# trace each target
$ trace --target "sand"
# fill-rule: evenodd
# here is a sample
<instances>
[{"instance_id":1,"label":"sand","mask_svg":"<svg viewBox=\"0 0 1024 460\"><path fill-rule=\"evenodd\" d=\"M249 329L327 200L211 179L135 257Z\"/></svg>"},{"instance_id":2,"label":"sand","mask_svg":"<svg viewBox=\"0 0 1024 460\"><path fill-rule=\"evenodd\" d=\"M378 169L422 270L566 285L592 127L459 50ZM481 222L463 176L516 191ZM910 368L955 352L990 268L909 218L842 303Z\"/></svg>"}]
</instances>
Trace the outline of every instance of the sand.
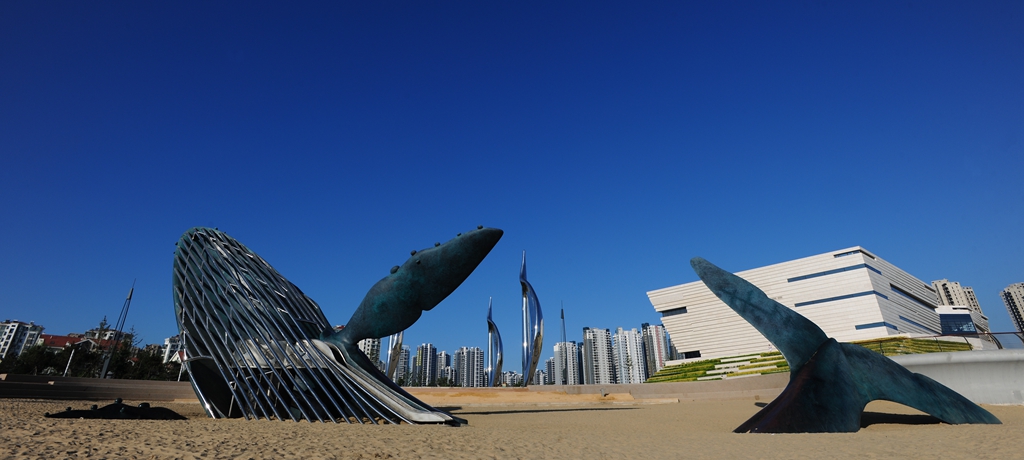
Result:
<instances>
[{"instance_id":1,"label":"sand","mask_svg":"<svg viewBox=\"0 0 1024 460\"><path fill-rule=\"evenodd\" d=\"M60 411L68 406L83 410L95 402L0 399L0 457L7 458L471 458L843 458L1017 458L1024 454L1024 406L985 406L1005 423L1001 425L947 425L898 404L874 401L865 413L866 428L851 434L793 434L785 435L735 434L730 431L760 409L761 401L697 401L655 404L640 404L610 395L607 401L586 400L562 401L557 404L495 401L493 406L484 405L478 398L467 398L465 406L448 406L455 413L469 420L468 426L357 425L275 421L215 420L207 418L197 403L159 403L189 418L183 421L72 420L43 418L43 413Z\"/></svg>"}]
</instances>

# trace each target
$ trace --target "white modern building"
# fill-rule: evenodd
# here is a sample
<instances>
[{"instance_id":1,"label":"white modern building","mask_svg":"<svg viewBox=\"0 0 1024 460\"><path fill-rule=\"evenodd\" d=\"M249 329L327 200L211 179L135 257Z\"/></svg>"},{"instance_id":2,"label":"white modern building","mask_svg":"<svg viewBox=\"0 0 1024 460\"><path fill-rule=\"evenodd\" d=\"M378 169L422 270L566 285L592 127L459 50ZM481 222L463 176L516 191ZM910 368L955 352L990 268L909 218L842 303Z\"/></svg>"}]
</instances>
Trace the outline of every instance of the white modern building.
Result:
<instances>
[{"instance_id":1,"label":"white modern building","mask_svg":"<svg viewBox=\"0 0 1024 460\"><path fill-rule=\"evenodd\" d=\"M613 360L615 364L617 381L620 384L643 383L647 380L646 361L643 350L643 335L635 328L625 330L619 327L613 337Z\"/></svg>"},{"instance_id":2,"label":"white modern building","mask_svg":"<svg viewBox=\"0 0 1024 460\"><path fill-rule=\"evenodd\" d=\"M942 327L936 303L937 294L934 288L861 247L854 247L735 273L764 291L768 297L792 309L817 324L828 336L844 342L872 339L894 335L940 335ZM648 292L648 296L683 359L712 358L770 351L774 348L763 336L720 300L700 280Z\"/></svg>"},{"instance_id":3,"label":"white modern building","mask_svg":"<svg viewBox=\"0 0 1024 460\"><path fill-rule=\"evenodd\" d=\"M45 327L33 324L34 322L25 323L20 321L5 320L0 326L0 360L20 355L23 351L35 345Z\"/></svg>"},{"instance_id":4,"label":"white modern building","mask_svg":"<svg viewBox=\"0 0 1024 460\"><path fill-rule=\"evenodd\" d=\"M1001 297L1014 324L1018 331L1024 333L1024 283L1016 283L1010 285L1000 293Z\"/></svg>"},{"instance_id":5,"label":"white modern building","mask_svg":"<svg viewBox=\"0 0 1024 460\"><path fill-rule=\"evenodd\" d=\"M584 384L612 384L617 382L614 363L610 331L606 329L601 329L585 327L583 331L583 348L582 352L584 376Z\"/></svg>"}]
</instances>

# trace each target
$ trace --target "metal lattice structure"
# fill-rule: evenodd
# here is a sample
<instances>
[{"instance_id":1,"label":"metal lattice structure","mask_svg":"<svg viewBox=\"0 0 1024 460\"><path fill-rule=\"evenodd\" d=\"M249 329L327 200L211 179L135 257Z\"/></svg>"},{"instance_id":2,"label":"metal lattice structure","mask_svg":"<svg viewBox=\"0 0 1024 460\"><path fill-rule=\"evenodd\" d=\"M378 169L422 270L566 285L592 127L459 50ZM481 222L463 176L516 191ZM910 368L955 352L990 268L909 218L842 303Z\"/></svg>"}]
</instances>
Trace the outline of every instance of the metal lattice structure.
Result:
<instances>
[{"instance_id":1,"label":"metal lattice structure","mask_svg":"<svg viewBox=\"0 0 1024 460\"><path fill-rule=\"evenodd\" d=\"M335 344L320 339L321 335L333 330L318 305L259 256L223 232L207 228L193 228L186 232L176 244L173 281L174 308L185 352L184 362L194 389L208 415L214 418L234 418L321 421L360 423L442 423L457 424L460 420L420 402L397 387L346 361Z\"/></svg>"}]
</instances>

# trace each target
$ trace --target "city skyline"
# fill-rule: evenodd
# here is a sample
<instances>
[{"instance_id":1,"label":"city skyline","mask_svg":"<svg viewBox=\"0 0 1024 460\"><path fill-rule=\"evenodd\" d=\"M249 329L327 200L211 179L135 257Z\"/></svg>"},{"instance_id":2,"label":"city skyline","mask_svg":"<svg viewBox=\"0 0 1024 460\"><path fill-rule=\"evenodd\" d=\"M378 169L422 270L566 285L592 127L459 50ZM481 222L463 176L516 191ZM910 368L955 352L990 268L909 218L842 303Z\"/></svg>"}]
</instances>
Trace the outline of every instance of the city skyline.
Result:
<instances>
[{"instance_id":1,"label":"city skyline","mask_svg":"<svg viewBox=\"0 0 1024 460\"><path fill-rule=\"evenodd\" d=\"M540 362L550 357L558 331L553 312L565 308L567 330L660 324L645 292L698 280L686 263L699 255L734 273L842 247L865 246L924 282L947 279L972 287L995 332L1013 329L999 292L1024 280L1021 203L1024 156L1024 4L1018 2L960 3L669 3L658 5L466 4L211 4L51 5L8 1L0 9L0 183L0 212L7 223L0 232L0 319L33 321L60 335L115 319L134 279L138 279L126 324L150 344L176 334L171 285L173 242L194 225L218 228L246 243L319 305L332 325L346 321L374 283L416 251L480 225L503 229L505 237L462 286L405 332L406 344L430 342L450 352L460 346L486 347L486 304L494 297L494 321L506 335L505 370L520 367L521 288L516 279L523 250L529 252L529 277L549 316ZM955 223L938 219L935 202L972 217Z\"/></svg>"}]
</instances>

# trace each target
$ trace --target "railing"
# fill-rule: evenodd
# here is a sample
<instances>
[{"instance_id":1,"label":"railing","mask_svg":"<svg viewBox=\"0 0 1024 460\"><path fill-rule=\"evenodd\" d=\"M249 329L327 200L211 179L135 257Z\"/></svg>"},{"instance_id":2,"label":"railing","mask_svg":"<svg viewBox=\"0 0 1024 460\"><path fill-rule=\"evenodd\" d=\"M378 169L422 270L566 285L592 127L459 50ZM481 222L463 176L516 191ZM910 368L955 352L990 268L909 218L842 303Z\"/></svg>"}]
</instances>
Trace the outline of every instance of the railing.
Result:
<instances>
[{"instance_id":1,"label":"railing","mask_svg":"<svg viewBox=\"0 0 1024 460\"><path fill-rule=\"evenodd\" d=\"M984 351L1002 349L1024 349L1024 334L1017 332L1004 332L1002 333L973 333L927 336L898 336L857 342L857 344L887 356L906 354L936 352L973 351Z\"/></svg>"}]
</instances>

